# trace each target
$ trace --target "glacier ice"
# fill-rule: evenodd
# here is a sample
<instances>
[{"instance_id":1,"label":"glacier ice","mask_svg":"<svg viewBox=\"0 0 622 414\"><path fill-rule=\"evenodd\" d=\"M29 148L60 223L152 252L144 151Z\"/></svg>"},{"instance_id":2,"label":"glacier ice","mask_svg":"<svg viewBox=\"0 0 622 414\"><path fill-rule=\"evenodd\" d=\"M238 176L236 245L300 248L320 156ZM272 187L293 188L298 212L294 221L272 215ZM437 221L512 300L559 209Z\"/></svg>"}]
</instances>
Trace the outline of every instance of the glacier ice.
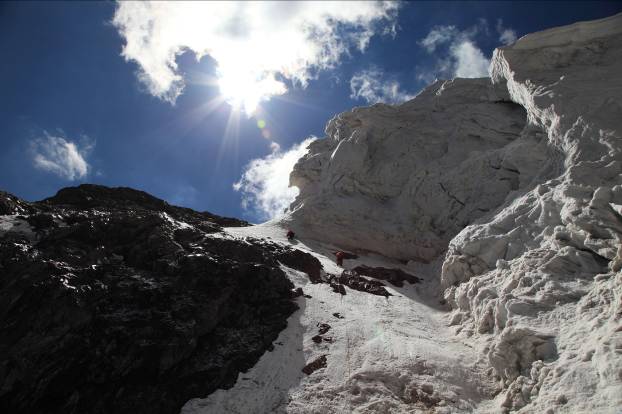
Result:
<instances>
[{"instance_id":1,"label":"glacier ice","mask_svg":"<svg viewBox=\"0 0 622 414\"><path fill-rule=\"evenodd\" d=\"M397 106L380 104L339 114L327 124L325 139L315 141L294 168L289 181L301 190L284 222L300 236L363 252L373 252L404 261L427 262L442 260L439 293L452 311L447 320L457 336L471 340L491 368L490 375L500 386L494 410L526 412L615 412L622 404L622 24L622 13L605 19L584 22L531 34L495 51L491 65L492 79L455 79L433 83L412 100Z\"/></svg>"}]
</instances>

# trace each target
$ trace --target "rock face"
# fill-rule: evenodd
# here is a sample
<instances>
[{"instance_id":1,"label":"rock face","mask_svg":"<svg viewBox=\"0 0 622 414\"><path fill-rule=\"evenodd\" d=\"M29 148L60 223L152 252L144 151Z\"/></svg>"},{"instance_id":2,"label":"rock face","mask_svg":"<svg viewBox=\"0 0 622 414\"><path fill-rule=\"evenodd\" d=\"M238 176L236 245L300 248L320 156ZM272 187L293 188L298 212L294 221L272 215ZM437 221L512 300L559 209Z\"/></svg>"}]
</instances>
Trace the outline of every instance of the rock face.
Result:
<instances>
[{"instance_id":1,"label":"rock face","mask_svg":"<svg viewBox=\"0 0 622 414\"><path fill-rule=\"evenodd\" d=\"M223 237L220 226L242 226L248 223L172 206L143 192L130 189L85 185L61 190L56 196L38 203L26 203L6 193L0 195L0 411L8 413L177 413L185 401L233 385L239 371L250 368L287 324L286 319L298 306L290 300L293 286L280 268L277 260L287 260L294 267L309 268L314 258L304 253L254 240L244 241Z\"/></svg>"},{"instance_id":2,"label":"rock face","mask_svg":"<svg viewBox=\"0 0 622 414\"><path fill-rule=\"evenodd\" d=\"M502 390L497 402L503 410L526 412L613 412L622 405L622 92L622 14L610 18L553 29L523 37L513 45L496 50L491 67L493 79L459 79L434 83L411 101L399 106L376 105L341 114L328 123L326 139L315 141L293 170L290 182L301 189L287 224L300 235L327 241L344 248L366 249L400 259L429 261L444 256L441 279L442 294L453 311L450 320L458 334L479 346Z\"/></svg>"}]
</instances>

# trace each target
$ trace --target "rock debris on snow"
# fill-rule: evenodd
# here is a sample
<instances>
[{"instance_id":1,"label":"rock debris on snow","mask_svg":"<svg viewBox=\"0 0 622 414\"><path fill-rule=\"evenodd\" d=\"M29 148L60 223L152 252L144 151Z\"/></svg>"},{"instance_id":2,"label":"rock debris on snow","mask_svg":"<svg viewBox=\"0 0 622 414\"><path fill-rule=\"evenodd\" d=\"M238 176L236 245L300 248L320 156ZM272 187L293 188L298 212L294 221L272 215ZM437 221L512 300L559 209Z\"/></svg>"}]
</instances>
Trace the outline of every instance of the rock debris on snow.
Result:
<instances>
[{"instance_id":1,"label":"rock debris on snow","mask_svg":"<svg viewBox=\"0 0 622 414\"><path fill-rule=\"evenodd\" d=\"M318 323L318 332L321 336L322 335L326 333L330 330L331 326L329 324L323 323Z\"/></svg>"},{"instance_id":2,"label":"rock debris on snow","mask_svg":"<svg viewBox=\"0 0 622 414\"><path fill-rule=\"evenodd\" d=\"M328 275L328 281L334 291L344 295L346 294L344 285L352 289L376 295L388 297L392 295L384 288L384 284L378 281L362 277L355 270L345 270L338 276L332 275Z\"/></svg>"},{"instance_id":3,"label":"rock debris on snow","mask_svg":"<svg viewBox=\"0 0 622 414\"><path fill-rule=\"evenodd\" d=\"M404 281L405 281L411 284L418 283L422 280L415 276L405 272L401 269L377 267L373 267L362 265L363 266L358 266L352 269L352 271L364 276L372 277L373 278L387 281L397 287L402 287Z\"/></svg>"},{"instance_id":4,"label":"rock debris on snow","mask_svg":"<svg viewBox=\"0 0 622 414\"><path fill-rule=\"evenodd\" d=\"M319 369L326 367L327 359L326 360L326 355L322 355L316 359L305 366L302 370L306 375L311 375L311 374Z\"/></svg>"}]
</instances>

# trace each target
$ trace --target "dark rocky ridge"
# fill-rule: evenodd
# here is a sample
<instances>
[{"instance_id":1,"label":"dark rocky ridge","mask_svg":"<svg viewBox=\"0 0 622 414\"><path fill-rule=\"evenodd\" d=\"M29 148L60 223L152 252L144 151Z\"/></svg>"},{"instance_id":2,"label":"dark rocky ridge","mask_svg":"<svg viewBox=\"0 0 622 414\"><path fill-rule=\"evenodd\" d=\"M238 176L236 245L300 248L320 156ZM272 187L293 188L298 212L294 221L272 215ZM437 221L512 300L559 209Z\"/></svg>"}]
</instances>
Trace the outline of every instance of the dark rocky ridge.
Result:
<instances>
[{"instance_id":1,"label":"dark rocky ridge","mask_svg":"<svg viewBox=\"0 0 622 414\"><path fill-rule=\"evenodd\" d=\"M14 214L13 220L26 220L36 231L36 236L18 231L0 232L0 412L23 413L177 413L185 401L233 385L238 373L251 367L286 326L286 318L298 308L291 299L293 286L279 267L277 260L316 276L319 262L308 254L261 240L242 240L214 237L225 226L241 226L249 223L173 206L146 193L130 189L84 185L62 190L55 196L37 203L28 203L0 191L0 215Z\"/></svg>"}]
</instances>

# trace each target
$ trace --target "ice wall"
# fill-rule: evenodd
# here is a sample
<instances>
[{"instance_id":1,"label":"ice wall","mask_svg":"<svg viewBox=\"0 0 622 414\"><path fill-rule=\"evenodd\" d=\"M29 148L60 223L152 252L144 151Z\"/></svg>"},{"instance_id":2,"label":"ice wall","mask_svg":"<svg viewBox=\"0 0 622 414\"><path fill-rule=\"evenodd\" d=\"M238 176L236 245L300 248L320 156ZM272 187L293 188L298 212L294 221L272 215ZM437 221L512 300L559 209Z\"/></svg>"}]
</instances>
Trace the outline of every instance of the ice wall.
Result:
<instances>
[{"instance_id":1,"label":"ice wall","mask_svg":"<svg viewBox=\"0 0 622 414\"><path fill-rule=\"evenodd\" d=\"M542 182L526 193L512 200L493 217L467 227L452 240L443 266L442 279L446 298L455 311L452 321L462 335L482 334L488 342L485 350L504 391L498 402L507 409L520 409L524 412L545 412L549 409L559 412L615 412L622 407L622 283L620 242L622 235L622 14L610 18L553 29L523 37L515 45L497 49L492 64L493 81L507 86L512 100L526 109L529 123L545 130L550 148L557 148L563 157L563 169L559 176Z\"/></svg>"},{"instance_id":2,"label":"ice wall","mask_svg":"<svg viewBox=\"0 0 622 414\"><path fill-rule=\"evenodd\" d=\"M427 88L410 102L397 106L379 104L340 114L329 122L326 129L327 137L310 145L308 154L299 161L291 175L291 183L300 189L300 195L292 205L292 225L301 235L337 244L345 248L369 250L400 259L429 261L444 252L450 239L463 228L478 218L491 213L538 177L547 176L558 169L559 159L548 145L546 137L538 128L525 127L526 111L511 101L505 85L493 85L488 78L439 81Z\"/></svg>"},{"instance_id":3,"label":"ice wall","mask_svg":"<svg viewBox=\"0 0 622 414\"><path fill-rule=\"evenodd\" d=\"M493 83L488 79L459 79L436 82L411 101L399 106L377 105L340 114L328 123L326 139L315 141L293 170L290 181L300 189L288 224L303 237L319 239L347 248L369 250L399 259L429 261L444 254L441 282L444 298L453 311L448 322L456 327L456 334L477 344L491 366L490 375L499 381L498 405L504 409L526 412L613 412L622 405L622 192L622 14L601 20L581 23L524 36L513 45L496 50L491 67Z\"/></svg>"}]
</instances>

